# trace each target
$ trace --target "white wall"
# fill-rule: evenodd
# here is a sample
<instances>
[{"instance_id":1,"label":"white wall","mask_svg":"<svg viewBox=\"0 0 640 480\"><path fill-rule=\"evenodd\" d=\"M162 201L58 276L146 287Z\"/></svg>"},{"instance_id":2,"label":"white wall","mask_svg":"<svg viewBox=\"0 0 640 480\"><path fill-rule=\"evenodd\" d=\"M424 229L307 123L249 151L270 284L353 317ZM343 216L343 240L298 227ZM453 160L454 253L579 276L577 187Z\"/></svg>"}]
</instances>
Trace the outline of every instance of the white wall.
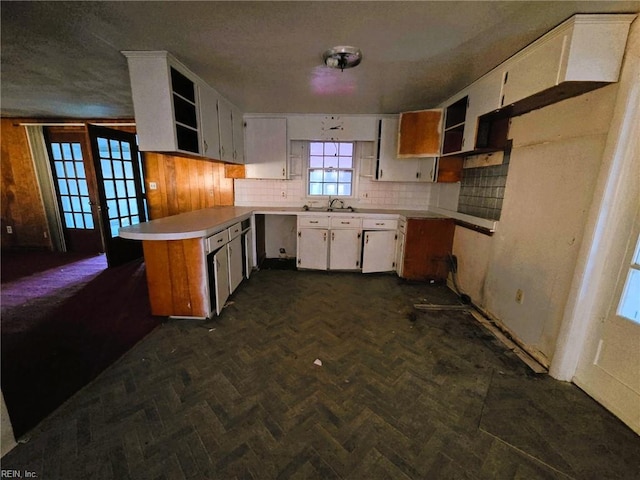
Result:
<instances>
[{"instance_id":1,"label":"white wall","mask_svg":"<svg viewBox=\"0 0 640 480\"><path fill-rule=\"evenodd\" d=\"M613 85L513 118L510 130L513 146L502 212L496 233L490 237L457 226L454 243L454 253L459 259L458 275L461 288L478 304L499 320L546 363L552 360L565 308L588 213L599 172L618 86ZM524 300L520 305L515 299L517 288L524 291Z\"/></svg>"}]
</instances>

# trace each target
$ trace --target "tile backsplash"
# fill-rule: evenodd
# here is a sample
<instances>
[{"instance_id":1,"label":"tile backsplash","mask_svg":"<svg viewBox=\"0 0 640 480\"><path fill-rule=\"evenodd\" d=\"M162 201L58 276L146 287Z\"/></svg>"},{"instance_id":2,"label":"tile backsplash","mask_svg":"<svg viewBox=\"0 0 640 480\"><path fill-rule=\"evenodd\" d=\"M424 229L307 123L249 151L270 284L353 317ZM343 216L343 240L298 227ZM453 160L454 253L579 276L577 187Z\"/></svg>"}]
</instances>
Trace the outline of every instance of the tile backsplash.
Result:
<instances>
[{"instance_id":1,"label":"tile backsplash","mask_svg":"<svg viewBox=\"0 0 640 480\"><path fill-rule=\"evenodd\" d=\"M509 164L505 163L500 165L494 165L486 167L470 168L464 168L460 191L458 212L492 220L500 220Z\"/></svg>"},{"instance_id":2,"label":"tile backsplash","mask_svg":"<svg viewBox=\"0 0 640 480\"><path fill-rule=\"evenodd\" d=\"M357 191L357 198L345 200L345 204L355 207L366 208L422 210L428 208L431 203L432 192L437 189L440 185L428 183L382 182L372 180L366 177L361 177L358 182ZM299 178L290 180L270 180L236 179L234 184L235 194L235 204L239 206L301 206L311 201L322 203L327 201L307 197L305 193L305 181Z\"/></svg>"}]
</instances>

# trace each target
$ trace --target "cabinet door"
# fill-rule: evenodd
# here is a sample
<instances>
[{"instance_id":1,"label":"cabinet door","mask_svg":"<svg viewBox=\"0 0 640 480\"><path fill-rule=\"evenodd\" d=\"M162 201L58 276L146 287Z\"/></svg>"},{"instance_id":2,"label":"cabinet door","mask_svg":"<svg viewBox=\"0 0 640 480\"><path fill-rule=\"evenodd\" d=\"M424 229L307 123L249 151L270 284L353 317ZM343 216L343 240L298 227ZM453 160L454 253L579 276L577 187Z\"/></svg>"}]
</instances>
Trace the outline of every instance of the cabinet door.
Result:
<instances>
[{"instance_id":1,"label":"cabinet door","mask_svg":"<svg viewBox=\"0 0 640 480\"><path fill-rule=\"evenodd\" d=\"M234 292L241 282L243 278L243 267L242 244L241 235L232 240L227 244L229 268L228 272L229 278L229 288L230 294Z\"/></svg>"},{"instance_id":2,"label":"cabinet door","mask_svg":"<svg viewBox=\"0 0 640 480\"><path fill-rule=\"evenodd\" d=\"M396 265L396 269L398 276L403 277L404 250L405 246L405 234L401 232L398 232L398 235L396 249L396 257L395 261Z\"/></svg>"},{"instance_id":3,"label":"cabinet door","mask_svg":"<svg viewBox=\"0 0 640 480\"><path fill-rule=\"evenodd\" d=\"M360 230L352 229L335 229L330 232L331 238L329 260L329 269L342 270L355 270L360 268L360 243L361 234Z\"/></svg>"},{"instance_id":4,"label":"cabinet door","mask_svg":"<svg viewBox=\"0 0 640 480\"><path fill-rule=\"evenodd\" d=\"M214 290L215 308L216 314L219 315L224 307L225 303L228 298L230 293L229 284L229 269L227 248L223 247L212 256L214 277L214 284L209 286Z\"/></svg>"},{"instance_id":5,"label":"cabinet door","mask_svg":"<svg viewBox=\"0 0 640 480\"><path fill-rule=\"evenodd\" d=\"M397 156L398 148L397 146L399 118L384 118L380 120L379 131L378 162L376 179L380 181L398 181L411 182L419 181L420 173L420 159L414 158L409 158L399 159Z\"/></svg>"},{"instance_id":6,"label":"cabinet door","mask_svg":"<svg viewBox=\"0 0 640 480\"><path fill-rule=\"evenodd\" d=\"M496 69L491 72L470 86L468 94L469 99L465 123L463 149L463 151L470 151L476 148L476 139L478 128L478 117L494 111L500 108L503 77L503 73L501 69Z\"/></svg>"},{"instance_id":7,"label":"cabinet door","mask_svg":"<svg viewBox=\"0 0 640 480\"><path fill-rule=\"evenodd\" d=\"M233 130L232 107L230 103L221 97L218 101L219 139L220 137L220 160L227 162L233 162Z\"/></svg>"},{"instance_id":8,"label":"cabinet door","mask_svg":"<svg viewBox=\"0 0 640 480\"><path fill-rule=\"evenodd\" d=\"M436 157L440 155L440 150L442 130L442 115L443 113L441 109L427 110L401 113L398 140L398 158L425 157Z\"/></svg>"},{"instance_id":9,"label":"cabinet door","mask_svg":"<svg viewBox=\"0 0 640 480\"><path fill-rule=\"evenodd\" d=\"M214 89L206 85L200 85L199 91L200 95L200 113L202 137L202 152L205 157L213 159L220 159L220 142L219 123L217 107L220 96Z\"/></svg>"},{"instance_id":10,"label":"cabinet door","mask_svg":"<svg viewBox=\"0 0 640 480\"><path fill-rule=\"evenodd\" d=\"M565 35L556 35L539 44L534 48L530 48L527 53L513 63L505 74L505 78L502 105L508 105L533 95L557 84L559 71L566 46Z\"/></svg>"},{"instance_id":11,"label":"cabinet door","mask_svg":"<svg viewBox=\"0 0 640 480\"><path fill-rule=\"evenodd\" d=\"M246 138L245 147L245 178L263 178L282 179L286 178L287 142L287 118L247 118L245 133Z\"/></svg>"},{"instance_id":12,"label":"cabinet door","mask_svg":"<svg viewBox=\"0 0 640 480\"><path fill-rule=\"evenodd\" d=\"M393 271L395 268L396 242L396 230L382 230L378 231L367 231L363 232L363 248L362 272L367 273Z\"/></svg>"},{"instance_id":13,"label":"cabinet door","mask_svg":"<svg viewBox=\"0 0 640 480\"><path fill-rule=\"evenodd\" d=\"M437 164L438 158L425 158L419 160L419 166L418 177L417 181L429 183L437 181L436 180Z\"/></svg>"},{"instance_id":14,"label":"cabinet door","mask_svg":"<svg viewBox=\"0 0 640 480\"><path fill-rule=\"evenodd\" d=\"M402 274L403 278L414 280L436 280L441 281L446 280L449 272L449 256L452 251L452 246L455 227L454 219L408 219L407 223Z\"/></svg>"},{"instance_id":15,"label":"cabinet door","mask_svg":"<svg viewBox=\"0 0 640 480\"><path fill-rule=\"evenodd\" d=\"M244 232L242 236L243 242L244 274L245 278L249 278L251 274L253 266L253 240L252 229L248 229L248 230Z\"/></svg>"},{"instance_id":16,"label":"cabinet door","mask_svg":"<svg viewBox=\"0 0 640 480\"><path fill-rule=\"evenodd\" d=\"M127 57L138 140L139 151L176 152L177 148L173 111L171 83L169 72L169 61L166 52L149 52L127 51L123 54Z\"/></svg>"},{"instance_id":17,"label":"cabinet door","mask_svg":"<svg viewBox=\"0 0 640 480\"><path fill-rule=\"evenodd\" d=\"M324 229L301 228L298 232L298 236L297 253L298 257L297 262L299 268L326 270L328 257L328 230Z\"/></svg>"},{"instance_id":18,"label":"cabinet door","mask_svg":"<svg viewBox=\"0 0 640 480\"><path fill-rule=\"evenodd\" d=\"M232 122L233 144L233 162L237 164L245 164L244 138L244 121L242 113L236 106L232 106Z\"/></svg>"}]
</instances>

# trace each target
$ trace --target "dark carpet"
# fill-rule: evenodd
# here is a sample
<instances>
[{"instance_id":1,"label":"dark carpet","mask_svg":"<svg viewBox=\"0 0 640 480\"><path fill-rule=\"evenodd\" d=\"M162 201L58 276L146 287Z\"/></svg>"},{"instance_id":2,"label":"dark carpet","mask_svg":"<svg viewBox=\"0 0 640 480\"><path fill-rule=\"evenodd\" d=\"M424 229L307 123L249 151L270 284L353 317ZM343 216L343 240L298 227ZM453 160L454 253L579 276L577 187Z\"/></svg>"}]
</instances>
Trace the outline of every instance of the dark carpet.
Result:
<instances>
[{"instance_id":1,"label":"dark carpet","mask_svg":"<svg viewBox=\"0 0 640 480\"><path fill-rule=\"evenodd\" d=\"M122 266L108 269L100 268L100 259L94 258L62 265L38 274L30 275L2 285L2 314L1 357L2 389L16 438L22 436L82 387L88 383L158 325L161 319L151 316L143 261L138 260Z\"/></svg>"},{"instance_id":2,"label":"dark carpet","mask_svg":"<svg viewBox=\"0 0 640 480\"><path fill-rule=\"evenodd\" d=\"M9 250L2 252L0 266L0 280L3 284L14 281L20 278L31 275L57 267L63 267L82 260L89 259L104 259L104 255L91 255L83 253L55 252L40 250ZM106 260L104 260L104 268L106 268Z\"/></svg>"}]
</instances>

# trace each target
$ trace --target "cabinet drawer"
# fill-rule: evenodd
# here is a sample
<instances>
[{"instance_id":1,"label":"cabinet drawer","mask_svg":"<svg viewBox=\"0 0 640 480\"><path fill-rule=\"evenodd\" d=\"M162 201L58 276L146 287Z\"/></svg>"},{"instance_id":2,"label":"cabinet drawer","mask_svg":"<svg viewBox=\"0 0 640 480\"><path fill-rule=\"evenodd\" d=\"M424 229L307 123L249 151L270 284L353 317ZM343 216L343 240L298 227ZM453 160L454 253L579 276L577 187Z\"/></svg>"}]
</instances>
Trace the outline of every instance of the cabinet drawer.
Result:
<instances>
[{"instance_id":1,"label":"cabinet drawer","mask_svg":"<svg viewBox=\"0 0 640 480\"><path fill-rule=\"evenodd\" d=\"M311 216L309 217L298 217L298 227L329 227L329 217L323 216Z\"/></svg>"},{"instance_id":2,"label":"cabinet drawer","mask_svg":"<svg viewBox=\"0 0 640 480\"><path fill-rule=\"evenodd\" d=\"M241 223L236 223L227 229L228 233L228 240L232 240L240 234L242 230Z\"/></svg>"},{"instance_id":3,"label":"cabinet drawer","mask_svg":"<svg viewBox=\"0 0 640 480\"><path fill-rule=\"evenodd\" d=\"M206 244L205 245L207 253L213 252L217 250L228 242L228 236L227 230L222 231L205 239Z\"/></svg>"},{"instance_id":4,"label":"cabinet drawer","mask_svg":"<svg viewBox=\"0 0 640 480\"><path fill-rule=\"evenodd\" d=\"M391 230L396 230L398 227L398 221L394 219L395 220L387 219L380 219L364 218L363 221L363 229L368 229Z\"/></svg>"},{"instance_id":5,"label":"cabinet drawer","mask_svg":"<svg viewBox=\"0 0 640 480\"><path fill-rule=\"evenodd\" d=\"M331 228L361 228L362 224L362 218L346 218L342 216L337 217L331 217L330 224Z\"/></svg>"}]
</instances>

